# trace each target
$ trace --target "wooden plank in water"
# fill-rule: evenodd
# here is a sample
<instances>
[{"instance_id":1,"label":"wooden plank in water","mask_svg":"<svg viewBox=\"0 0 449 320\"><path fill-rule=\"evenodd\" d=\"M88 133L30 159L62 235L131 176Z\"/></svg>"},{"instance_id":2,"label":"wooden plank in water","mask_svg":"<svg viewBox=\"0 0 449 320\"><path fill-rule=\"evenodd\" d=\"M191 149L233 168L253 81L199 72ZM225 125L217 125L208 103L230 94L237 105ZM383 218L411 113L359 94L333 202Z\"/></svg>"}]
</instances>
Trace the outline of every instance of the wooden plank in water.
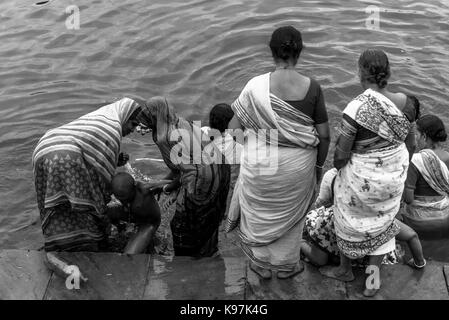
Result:
<instances>
[{"instance_id":1,"label":"wooden plank in water","mask_svg":"<svg viewBox=\"0 0 449 320\"><path fill-rule=\"evenodd\" d=\"M245 279L245 263L243 259L232 257L221 257L197 259L186 257L175 257L153 256L149 273L147 285L145 289L144 299L165 300L177 299L182 300L186 299L193 300L215 299L226 300L230 299L241 300L244 298Z\"/></svg>"},{"instance_id":2,"label":"wooden plank in water","mask_svg":"<svg viewBox=\"0 0 449 320\"><path fill-rule=\"evenodd\" d=\"M141 299L143 294L149 265L150 255L126 255L114 253L97 253L83 252L71 253L65 252L57 255L71 264L77 265L84 276L89 280L85 283L81 282L79 291L75 289L69 290L65 284L66 280L53 273L46 293L44 299L49 300L57 300L61 299L66 300L115 299L120 300Z\"/></svg>"},{"instance_id":3,"label":"wooden plank in water","mask_svg":"<svg viewBox=\"0 0 449 320\"><path fill-rule=\"evenodd\" d=\"M324 277L320 274L317 268L304 262L305 270L292 278L286 279L277 279L276 273L273 272L272 279L268 280L262 279L248 267L247 273L248 287L246 296L248 300L260 299L279 300L340 300L346 298L346 292L344 283L337 280Z\"/></svg>"},{"instance_id":4,"label":"wooden plank in water","mask_svg":"<svg viewBox=\"0 0 449 320\"><path fill-rule=\"evenodd\" d=\"M43 299L47 287L51 276L51 271L48 270L44 263L44 252L20 250L2 250L0 253L0 300L14 299L29 300L39 300Z\"/></svg>"},{"instance_id":5,"label":"wooden plank in water","mask_svg":"<svg viewBox=\"0 0 449 320\"><path fill-rule=\"evenodd\" d=\"M358 268L356 275L356 281L347 283L347 289L350 299L365 299L388 300L396 299L399 300L449 300L449 297L443 272L443 264L429 261L423 270L417 270L405 265L400 264L392 265L383 265L381 271L381 287L377 294L372 298L365 298L362 293L365 287L365 283L366 275L363 268Z\"/></svg>"}]
</instances>

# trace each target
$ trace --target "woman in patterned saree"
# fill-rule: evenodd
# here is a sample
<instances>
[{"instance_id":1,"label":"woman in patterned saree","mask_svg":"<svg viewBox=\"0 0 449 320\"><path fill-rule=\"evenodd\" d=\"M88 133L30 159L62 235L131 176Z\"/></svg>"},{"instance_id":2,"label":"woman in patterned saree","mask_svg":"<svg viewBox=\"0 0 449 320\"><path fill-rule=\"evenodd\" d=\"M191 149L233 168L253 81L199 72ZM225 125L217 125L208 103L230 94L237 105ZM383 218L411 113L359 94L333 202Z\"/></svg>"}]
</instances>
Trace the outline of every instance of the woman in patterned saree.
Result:
<instances>
[{"instance_id":1,"label":"woman in patterned saree","mask_svg":"<svg viewBox=\"0 0 449 320\"><path fill-rule=\"evenodd\" d=\"M407 204L406 211L403 215L404 221L423 237L436 239L449 238L449 172L448 168L449 160L449 153L442 149L442 144L447 138L445 127L441 119L433 115L426 115L417 121L417 141L421 151L413 155L408 171L407 179L405 183L404 199Z\"/></svg>"},{"instance_id":2,"label":"woman in patterned saree","mask_svg":"<svg viewBox=\"0 0 449 320\"><path fill-rule=\"evenodd\" d=\"M96 251L104 249L107 238L105 219L107 208L111 193L110 186L117 164L124 164L123 154L119 154L122 137L131 133L138 124L135 119L140 110L139 104L130 98L124 98L116 102L105 106L65 125L48 131L40 140L33 153L33 168L38 207L40 212L46 251Z\"/></svg>"},{"instance_id":3,"label":"woman in patterned saree","mask_svg":"<svg viewBox=\"0 0 449 320\"><path fill-rule=\"evenodd\" d=\"M175 214L170 224L173 238L173 244L175 255L185 256L206 257L214 255L218 250L218 228L226 209L226 200L229 187L230 171L229 165L215 163L209 164L203 163L202 155L205 145L201 136L201 127L196 128L192 123L178 116L163 97L156 97L149 100L138 117L139 121L152 131L153 139L160 151L165 163L172 172L164 179L173 179L172 183L164 186L163 191L167 194L177 190L176 207Z\"/></svg>"},{"instance_id":4,"label":"woman in patterned saree","mask_svg":"<svg viewBox=\"0 0 449 320\"><path fill-rule=\"evenodd\" d=\"M295 69L302 47L301 33L292 26L278 28L272 35L270 46L276 66L275 71L255 77L248 82L237 99L232 105L235 115L229 126L232 130L244 128L246 133L239 177L236 186L228 215L227 231L232 230L240 219L239 230L242 249L251 261L250 268L265 280L272 276L272 271L277 271L277 277L282 279L294 276L305 268L300 261L300 243L305 217L313 201L317 182L320 178L329 145L329 130L327 113L321 88L316 81L299 73Z\"/></svg>"},{"instance_id":5,"label":"woman in patterned saree","mask_svg":"<svg viewBox=\"0 0 449 320\"><path fill-rule=\"evenodd\" d=\"M351 259L357 259L368 255L370 265L379 267L385 254L395 249L395 238L400 229L395 217L399 210L409 162L409 155L405 142L413 142L410 131L410 122L402 110L408 102L405 94L389 92L386 87L390 72L389 62L385 53L381 50L369 49L362 53L359 59L359 75L364 92L349 103L343 112L343 117L334 157L334 165L339 171L335 181L334 216L334 224L338 248L340 252L340 265L336 267L324 267L319 270L325 275L345 281L352 281L354 277L351 266ZM364 289L364 295L373 296L379 287L375 286Z\"/></svg>"}]
</instances>

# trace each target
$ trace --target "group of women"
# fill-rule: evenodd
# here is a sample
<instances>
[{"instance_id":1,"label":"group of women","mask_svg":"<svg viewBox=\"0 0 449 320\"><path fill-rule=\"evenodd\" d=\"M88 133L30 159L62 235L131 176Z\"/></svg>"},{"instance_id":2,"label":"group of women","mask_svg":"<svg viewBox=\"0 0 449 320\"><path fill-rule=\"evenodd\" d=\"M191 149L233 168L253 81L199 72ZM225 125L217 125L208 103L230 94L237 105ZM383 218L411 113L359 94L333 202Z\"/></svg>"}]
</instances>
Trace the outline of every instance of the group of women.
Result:
<instances>
[{"instance_id":1,"label":"group of women","mask_svg":"<svg viewBox=\"0 0 449 320\"><path fill-rule=\"evenodd\" d=\"M172 150L179 140L173 141L172 134L176 129L191 133L189 138L203 149L206 142L195 134L192 123L178 116L164 98L159 97L143 102L125 98L88 114L70 123L49 131L41 139L33 154L33 165L38 205L41 217L46 250L103 250L107 238L107 207L111 194L110 184L119 160L121 139L140 125L148 127L170 172L167 178L173 181L164 187L164 192L177 191L176 210L171 226L175 255L210 256L217 252L218 228L227 206L227 232L237 226L243 250L250 260L250 268L263 278L268 279L276 272L279 279L291 277L304 270L300 260L300 245L308 214L313 208L316 187L321 177L330 142L330 133L323 92L317 81L298 72L296 66L303 47L301 32L290 26L275 29L269 44L275 64L274 71L254 77L245 86L231 107L234 113L228 129L244 129L245 137L239 172L230 204L226 205L231 168L226 164L173 161ZM380 50L370 49L363 52L359 59L359 76L364 92L352 100L344 109L334 156L335 178L332 184L332 230L340 256L340 266L322 273L326 275L350 281L350 260L370 255L370 264L379 265L384 255L395 249L395 238L401 229L396 219L403 197L407 205L403 220L414 228L440 228L443 234L449 234L449 154L442 149L441 142L447 140L442 120L430 115L424 116L416 124L418 146L425 149L412 156L415 146L415 122L419 115L419 102L402 93L393 93L386 88L391 69L386 54ZM270 152L254 161L253 154L267 145L276 145L276 152ZM259 130L276 130L277 135L264 139ZM271 163L277 164L275 170L264 170ZM193 160L193 148L188 155Z\"/></svg>"}]
</instances>

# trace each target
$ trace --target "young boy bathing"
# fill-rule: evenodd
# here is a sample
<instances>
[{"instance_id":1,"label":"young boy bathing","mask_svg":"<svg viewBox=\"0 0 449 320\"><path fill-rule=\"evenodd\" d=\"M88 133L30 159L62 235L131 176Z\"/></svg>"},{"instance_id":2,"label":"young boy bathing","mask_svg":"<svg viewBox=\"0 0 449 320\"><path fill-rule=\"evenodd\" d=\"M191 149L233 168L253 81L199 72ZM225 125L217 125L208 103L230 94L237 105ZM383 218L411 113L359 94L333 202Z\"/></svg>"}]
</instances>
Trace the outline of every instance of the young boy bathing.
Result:
<instances>
[{"instance_id":1,"label":"young boy bathing","mask_svg":"<svg viewBox=\"0 0 449 320\"><path fill-rule=\"evenodd\" d=\"M132 254L145 253L153 244L153 238L158 227L161 221L161 215L159 206L154 195L154 186L137 181L137 183L129 173L121 172L115 175L112 181L112 191L114 195L123 205L123 210L112 209L108 210L108 215L112 223L117 222L121 220L125 221L134 222L138 225L138 232L132 236L125 248L124 253Z\"/></svg>"},{"instance_id":2,"label":"young boy bathing","mask_svg":"<svg viewBox=\"0 0 449 320\"><path fill-rule=\"evenodd\" d=\"M228 164L230 165L230 184L226 202L226 211L223 218L225 219L229 210L229 207L233 192L239 174L240 166L240 157L243 146L234 140L233 136L227 132L228 124L235 114L229 104L221 103L214 106L209 113L209 127L203 127L202 130L209 138L213 138L209 148L206 149L209 153L211 161L216 161L217 163Z\"/></svg>"}]
</instances>

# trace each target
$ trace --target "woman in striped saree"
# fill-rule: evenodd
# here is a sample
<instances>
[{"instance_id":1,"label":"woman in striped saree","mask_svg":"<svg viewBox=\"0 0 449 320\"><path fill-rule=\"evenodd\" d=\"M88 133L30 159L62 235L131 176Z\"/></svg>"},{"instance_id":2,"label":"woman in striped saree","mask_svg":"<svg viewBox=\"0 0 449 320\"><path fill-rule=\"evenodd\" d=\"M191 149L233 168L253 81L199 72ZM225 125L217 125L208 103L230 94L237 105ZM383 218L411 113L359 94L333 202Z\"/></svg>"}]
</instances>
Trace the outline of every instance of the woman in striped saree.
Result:
<instances>
[{"instance_id":1,"label":"woman in striped saree","mask_svg":"<svg viewBox=\"0 0 449 320\"><path fill-rule=\"evenodd\" d=\"M264 279L270 278L273 271L277 271L277 277L282 279L291 277L302 271L304 267L300 262L300 245L305 217L314 198L316 184L328 152L329 142L329 131L327 113L320 85L314 80L298 73L295 69L302 47L301 33L293 27L282 27L274 31L270 44L276 67L275 71L255 77L248 82L238 98L232 105L235 115L229 126L233 129L245 128L244 150L242 155L240 173L228 215L227 232L236 226L240 216L239 232L242 248L251 261L250 268Z\"/></svg>"},{"instance_id":2,"label":"woman in striped saree","mask_svg":"<svg viewBox=\"0 0 449 320\"><path fill-rule=\"evenodd\" d=\"M124 98L116 102L103 107L65 125L48 131L40 140L33 154L33 168L38 207L40 213L45 243L44 247L46 251L97 251L101 249L107 238L106 227L104 218L110 197L110 184L119 159L120 146L122 137L131 133L138 124L135 119L140 110L138 103L128 98Z\"/></svg>"},{"instance_id":3,"label":"woman in striped saree","mask_svg":"<svg viewBox=\"0 0 449 320\"><path fill-rule=\"evenodd\" d=\"M335 181L334 214L334 224L338 247L340 251L340 267L323 267L320 271L325 275L345 281L354 280L350 260L370 256L369 264L379 268L385 254L395 249L395 236L401 231L395 217L399 210L409 162L409 154L404 140L413 143L414 139L410 139L410 121L402 111L407 103L407 95L389 92L386 87L390 72L388 59L385 53L379 50L370 49L363 52L359 59L359 72L361 83L365 91L350 102L344 110L342 123L334 157L334 165L339 171ZM364 295L373 296L379 289L378 285L365 288ZM375 276L381 277L378 272Z\"/></svg>"},{"instance_id":4,"label":"woman in striped saree","mask_svg":"<svg viewBox=\"0 0 449 320\"><path fill-rule=\"evenodd\" d=\"M179 117L169 105L164 97L156 97L149 100L138 117L139 122L152 130L153 139L160 151L164 161L171 171L165 179L173 179L173 182L163 187L164 193L169 193L177 190L176 207L175 214L170 225L173 238L173 244L175 255L185 256L206 257L214 255L218 250L218 228L226 209L226 200L229 187L230 169L229 164L220 164L214 163L208 164L203 161L202 154L205 144L202 138L201 126L195 127L192 122Z\"/></svg>"}]
</instances>

